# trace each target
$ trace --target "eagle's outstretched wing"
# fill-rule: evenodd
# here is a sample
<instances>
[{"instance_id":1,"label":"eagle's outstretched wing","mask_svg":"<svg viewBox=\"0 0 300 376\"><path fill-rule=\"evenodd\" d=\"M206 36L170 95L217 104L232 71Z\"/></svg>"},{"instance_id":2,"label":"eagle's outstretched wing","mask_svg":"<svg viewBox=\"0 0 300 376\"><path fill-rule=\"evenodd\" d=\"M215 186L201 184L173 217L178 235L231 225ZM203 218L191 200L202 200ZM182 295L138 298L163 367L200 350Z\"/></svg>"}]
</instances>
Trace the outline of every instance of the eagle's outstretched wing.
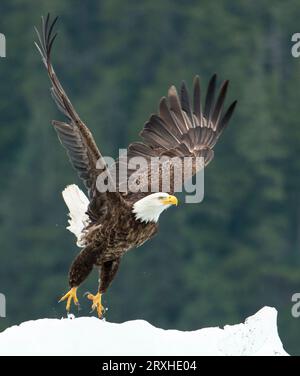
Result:
<instances>
[{"instance_id":1,"label":"eagle's outstretched wing","mask_svg":"<svg viewBox=\"0 0 300 376\"><path fill-rule=\"evenodd\" d=\"M89 130L79 117L61 85L56 75L51 62L50 55L57 33L53 33L57 17L51 22L48 14L46 20L42 17L41 33L36 29L38 40L36 44L48 73L52 85L51 93L59 109L67 118L69 122L52 121L61 142L66 149L72 164L87 188L89 197L91 201L89 215L95 221L104 207L104 201L110 198L114 201L123 200L118 192L113 193L109 192L99 193L96 186L97 178L100 173L104 173L111 188L117 183L117 191L121 192L123 196L131 201L135 201L143 196L153 192L153 186L161 190L161 179L163 172L163 166L169 164L173 177L178 167L172 158L192 157L192 175L197 172L201 166L193 162L199 157L203 158L205 166L213 159L213 148L222 132L229 122L237 102L235 100L225 112L223 110L228 84L228 80L223 83L218 96L215 102L216 82L216 74L212 77L209 83L203 111L201 105L200 79L196 77L194 81L193 106L191 104L185 82L181 85L180 98L174 86L169 89L168 96L161 99L159 107L159 113L151 116L141 133L144 142L136 142L129 145L127 157L124 161L121 157L116 163L117 169L117 176L112 176ZM151 157L165 157L168 161L160 165L159 174L153 175L150 167ZM135 168L127 164L135 157L143 157L147 164L147 169ZM131 189L130 182L138 181L139 190ZM125 180L120 180L120 171L126 169ZM182 182L192 176L183 173L181 177ZM170 192L174 191L174 187L170 187ZM171 177L171 183L175 180ZM158 184L154 182L158 179Z\"/></svg>"},{"instance_id":2,"label":"eagle's outstretched wing","mask_svg":"<svg viewBox=\"0 0 300 376\"><path fill-rule=\"evenodd\" d=\"M178 94L175 86L171 86L168 92L168 97L163 97L160 102L159 107L159 114L152 115L144 127L140 134L144 142L136 142L129 145L126 160L121 157L118 163L118 168L127 168L128 177L126 182L119 180L118 182L119 186L130 181L137 182L140 189L140 195L150 189L150 184L157 187L161 190L160 184L153 184L153 180L157 179L161 181L163 170L162 165L159 173L154 176L149 167L143 170L139 165L136 170L128 165L133 157L142 157L150 161L151 157L165 157L162 163L168 163L172 165L172 158L179 159L186 157L191 157L192 163L198 157L202 157L206 167L212 159L214 155L213 148L222 132L228 124L236 105L237 101L233 102L226 111L223 111L229 81L224 81L215 101L216 89L216 74L210 79L203 110L201 104L201 98L200 81L197 75L194 80L193 101L192 107L185 81L181 84L180 97ZM199 166L193 165L192 172L192 176L199 170ZM186 175L182 174L181 180L189 179L191 175ZM172 174L176 173L177 166L173 164ZM128 198L134 199L130 192L125 194ZM171 180L171 187L170 192L174 191Z\"/></svg>"},{"instance_id":3,"label":"eagle's outstretched wing","mask_svg":"<svg viewBox=\"0 0 300 376\"><path fill-rule=\"evenodd\" d=\"M58 108L67 117L67 122L53 121L52 123L62 144L66 149L70 160L73 166L77 171L79 176L83 181L88 191L89 198L91 199L97 196L96 183L97 176L101 173L105 173L112 184L112 180L106 164L101 154L98 149L91 133L87 127L78 115L58 79L51 62L51 52L57 33L54 33L54 27L58 18L57 16L51 23L49 13L45 20L42 16L41 25L41 33L35 28L38 38L38 43L35 43L41 55L44 64L46 68L52 85L51 90L51 94Z\"/></svg>"}]
</instances>

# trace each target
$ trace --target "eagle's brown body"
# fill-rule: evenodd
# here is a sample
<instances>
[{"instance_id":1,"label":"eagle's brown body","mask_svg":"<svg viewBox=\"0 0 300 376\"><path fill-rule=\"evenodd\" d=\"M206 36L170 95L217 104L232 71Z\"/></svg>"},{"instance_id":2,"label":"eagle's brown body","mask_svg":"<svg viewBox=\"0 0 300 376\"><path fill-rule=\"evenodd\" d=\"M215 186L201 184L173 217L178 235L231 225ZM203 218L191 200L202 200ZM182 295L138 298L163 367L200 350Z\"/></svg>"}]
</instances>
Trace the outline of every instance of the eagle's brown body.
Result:
<instances>
[{"instance_id":1,"label":"eagle's brown body","mask_svg":"<svg viewBox=\"0 0 300 376\"><path fill-rule=\"evenodd\" d=\"M193 167L191 175L180 177L182 181L189 178L199 170L196 160L200 156L204 161L202 167L206 166L214 157L213 148L222 132L227 125L234 110L236 102L233 102L223 115L223 109L228 85L228 81L224 81L216 99L216 74L211 79L208 86L204 107L201 106L200 80L197 76L194 81L193 104L191 104L185 82L181 84L180 97L173 85L169 90L168 97L161 99L158 114L152 115L141 133L144 142L136 142L128 146L128 158L143 157L149 165L152 157L165 157L169 160L161 162L158 176L150 176L149 170L145 171L130 170L127 164L128 176L125 186L132 177L142 184L139 192L129 191L122 194L124 181L113 181L109 170L89 130L78 115L54 72L50 57L51 51L56 34L53 37L53 29L56 19L50 24L49 14L46 20L42 19L42 33L37 32L39 40L37 47L41 55L52 85L51 94L59 109L66 117L66 122L53 121L53 125L63 146L67 151L70 161L85 185L90 203L87 211L89 222L83 232L82 238L84 248L71 265L69 282L72 289L63 299L68 298L67 310L70 305L68 300L76 297L74 291L86 278L94 266L99 267L101 278L99 293L104 293L117 272L121 258L127 250L140 246L157 232L156 221L143 221L133 214L133 205L152 193L151 189L146 189L156 179L161 187L163 166L169 165L172 177L176 175L177 165L172 158L182 160L186 157L190 157ZM97 178L104 173L107 181L117 187L114 192L97 190ZM121 166L123 162L121 157L116 165ZM174 188L170 187L169 194ZM94 303L96 297L92 296Z\"/></svg>"},{"instance_id":2,"label":"eagle's brown body","mask_svg":"<svg viewBox=\"0 0 300 376\"><path fill-rule=\"evenodd\" d=\"M105 291L112 280L118 268L122 256L129 250L140 246L157 232L158 224L151 222L147 223L136 220L132 210L132 204L128 204L125 200L122 199L117 211L115 205L112 205L108 211L98 221L88 225L83 234L82 240L86 247L81 252L74 261L70 270L70 287L78 286L84 281L91 271L94 265L102 269L101 274L101 282L99 288L100 293L106 292Z\"/></svg>"},{"instance_id":3,"label":"eagle's brown body","mask_svg":"<svg viewBox=\"0 0 300 376\"><path fill-rule=\"evenodd\" d=\"M136 220L130 209L126 212L124 211L123 216L110 216L101 224L94 224L88 227L85 234L82 236L87 245L92 244L98 250L97 255L96 264L100 265L104 262L121 257L128 250L132 248L136 248L142 245L156 233L158 228L157 224L152 222L146 223Z\"/></svg>"},{"instance_id":4,"label":"eagle's brown body","mask_svg":"<svg viewBox=\"0 0 300 376\"><path fill-rule=\"evenodd\" d=\"M142 223L135 220L133 215L129 215L128 221L118 220L116 222L110 221L112 225L109 231L106 226L100 225L93 225L88 229L85 237L88 245L84 248L74 261L70 270L70 286L73 287L79 286L87 277L93 268L92 266L103 267L101 278L102 283L99 290L102 294L105 291L116 272L122 256L129 250L138 247L153 236L157 231L157 225L154 223Z\"/></svg>"}]
</instances>

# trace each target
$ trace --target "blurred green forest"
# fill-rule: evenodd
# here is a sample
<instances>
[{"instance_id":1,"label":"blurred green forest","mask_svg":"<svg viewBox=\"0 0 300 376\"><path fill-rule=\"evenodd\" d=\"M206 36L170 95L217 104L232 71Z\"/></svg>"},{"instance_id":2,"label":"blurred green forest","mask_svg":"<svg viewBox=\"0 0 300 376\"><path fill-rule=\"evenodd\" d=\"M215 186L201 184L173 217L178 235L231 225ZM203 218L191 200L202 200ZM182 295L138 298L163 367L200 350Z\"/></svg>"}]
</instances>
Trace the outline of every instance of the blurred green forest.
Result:
<instances>
[{"instance_id":1,"label":"blurred green forest","mask_svg":"<svg viewBox=\"0 0 300 376\"><path fill-rule=\"evenodd\" d=\"M32 319L63 316L65 305L57 304L58 298L68 289L67 276L69 265L78 251L72 235L66 231L67 211L61 195L62 188L73 182L80 184L49 122L54 118L61 119L50 96L48 78L33 43L35 36L33 27L48 11L61 17L58 26L59 34L52 57L56 71L80 116L90 127L104 155L118 156L118 149L137 139L139 131L171 84L179 85L183 78L191 85L194 74L199 74L205 87L211 74L218 72L220 79L230 79L228 102L238 98L238 107L232 121L215 149L215 158L205 172L205 200L199 205L182 205L164 214L160 222L160 233L154 240L129 253L123 258L120 270L104 301L108 309L106 319L115 322L142 318L159 327L186 330L241 322L265 305L275 306L279 312L279 334L288 353L300 354L299 321L291 315L291 296L300 290L300 126L299 122L300 60L291 56L291 36L299 31L300 1L195 1L125 1L119 0L61 1L5 0L0 3L0 32L6 35L7 57L0 60L0 148L1 188L0 227L0 291L7 296L7 319L0 319L0 328ZM95 271L80 290L81 310L75 315L88 315L90 306L82 294L97 289L97 275Z\"/></svg>"}]
</instances>

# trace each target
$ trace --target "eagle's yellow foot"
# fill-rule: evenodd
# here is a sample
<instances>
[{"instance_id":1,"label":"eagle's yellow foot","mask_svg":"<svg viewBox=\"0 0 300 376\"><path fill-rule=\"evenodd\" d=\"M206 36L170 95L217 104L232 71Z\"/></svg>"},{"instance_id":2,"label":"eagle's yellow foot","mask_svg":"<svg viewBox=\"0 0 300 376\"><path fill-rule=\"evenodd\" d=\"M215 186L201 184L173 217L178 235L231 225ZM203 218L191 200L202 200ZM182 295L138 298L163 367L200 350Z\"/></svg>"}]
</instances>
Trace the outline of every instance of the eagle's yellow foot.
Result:
<instances>
[{"instance_id":1,"label":"eagle's yellow foot","mask_svg":"<svg viewBox=\"0 0 300 376\"><path fill-rule=\"evenodd\" d=\"M104 311L105 313L105 309L102 305L101 300L102 294L100 294L99 292L95 295L89 294L88 293L87 298L93 302L92 307L92 311L97 310L98 317L101 318L102 318Z\"/></svg>"},{"instance_id":2,"label":"eagle's yellow foot","mask_svg":"<svg viewBox=\"0 0 300 376\"><path fill-rule=\"evenodd\" d=\"M62 297L59 301L60 302L67 300L66 309L69 313L72 301L74 301L74 304L78 306L79 304L77 297L77 289L78 288L74 287L68 293Z\"/></svg>"}]
</instances>

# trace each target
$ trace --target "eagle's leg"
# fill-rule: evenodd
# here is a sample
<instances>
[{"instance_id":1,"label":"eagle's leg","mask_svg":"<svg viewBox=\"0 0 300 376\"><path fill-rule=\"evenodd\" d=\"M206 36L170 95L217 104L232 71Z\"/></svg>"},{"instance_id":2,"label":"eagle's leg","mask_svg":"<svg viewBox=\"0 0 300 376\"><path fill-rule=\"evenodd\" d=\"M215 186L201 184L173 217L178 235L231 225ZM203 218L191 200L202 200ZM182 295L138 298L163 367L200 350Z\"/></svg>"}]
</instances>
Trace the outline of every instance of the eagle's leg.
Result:
<instances>
[{"instance_id":1,"label":"eagle's leg","mask_svg":"<svg viewBox=\"0 0 300 376\"><path fill-rule=\"evenodd\" d=\"M98 317L101 318L104 312L105 312L105 308L102 305L101 298L102 300L102 293L103 295L111 283L117 273L120 262L120 258L114 260L105 262L101 265L101 268L100 273L101 273L99 286L97 295L88 294L87 298L93 302L92 306L92 310L97 310Z\"/></svg>"},{"instance_id":2,"label":"eagle's leg","mask_svg":"<svg viewBox=\"0 0 300 376\"><path fill-rule=\"evenodd\" d=\"M95 262L95 256L93 250L89 247L85 247L79 254L75 259L72 264L69 273L69 279L70 291L61 298L59 302L67 300L66 309L68 312L70 311L72 300L76 306L77 304L78 306L77 291L78 288L81 284L88 276L92 270Z\"/></svg>"}]
</instances>

